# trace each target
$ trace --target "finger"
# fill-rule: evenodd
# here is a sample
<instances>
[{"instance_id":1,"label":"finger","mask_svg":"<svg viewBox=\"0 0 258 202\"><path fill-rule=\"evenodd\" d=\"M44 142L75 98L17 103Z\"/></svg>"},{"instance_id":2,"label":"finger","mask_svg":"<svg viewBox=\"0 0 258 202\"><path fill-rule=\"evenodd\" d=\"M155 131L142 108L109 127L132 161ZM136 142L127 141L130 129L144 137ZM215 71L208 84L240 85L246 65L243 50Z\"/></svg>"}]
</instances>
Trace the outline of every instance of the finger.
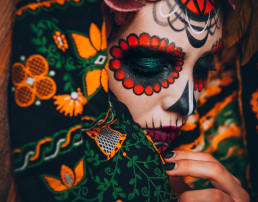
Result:
<instances>
[{"instance_id":1,"label":"finger","mask_svg":"<svg viewBox=\"0 0 258 202\"><path fill-rule=\"evenodd\" d=\"M203 152L195 152L191 151L175 150L177 151L172 151L164 154L163 156L165 161L168 162L172 162L183 159L195 160L202 161L207 161L216 162L222 165L219 161L214 158L211 154ZM239 179L238 179L230 173L235 181L240 185L241 185L241 183ZM169 158L166 158L167 157Z\"/></svg>"},{"instance_id":2,"label":"finger","mask_svg":"<svg viewBox=\"0 0 258 202\"><path fill-rule=\"evenodd\" d=\"M180 202L194 202L198 201L209 202L233 202L233 199L228 195L224 192L218 189L212 188L210 189L197 190L189 191L185 192L178 197Z\"/></svg>"},{"instance_id":3,"label":"finger","mask_svg":"<svg viewBox=\"0 0 258 202\"><path fill-rule=\"evenodd\" d=\"M167 174L171 176L190 176L204 179L208 179L215 187L225 192L231 196L233 200L238 199L235 201L242 199L243 197L246 198L246 194L244 189L235 181L230 173L220 164L216 162L208 161L187 160L183 159L184 160L179 160L174 163L165 164L165 169L167 170Z\"/></svg>"}]
</instances>

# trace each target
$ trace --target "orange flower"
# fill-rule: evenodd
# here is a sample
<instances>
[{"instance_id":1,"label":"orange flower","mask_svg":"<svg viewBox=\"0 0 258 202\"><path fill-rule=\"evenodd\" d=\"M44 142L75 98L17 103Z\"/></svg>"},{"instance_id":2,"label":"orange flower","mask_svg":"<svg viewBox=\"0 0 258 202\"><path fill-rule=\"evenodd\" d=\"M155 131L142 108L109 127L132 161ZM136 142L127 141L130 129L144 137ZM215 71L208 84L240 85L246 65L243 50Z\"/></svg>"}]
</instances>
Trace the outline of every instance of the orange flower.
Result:
<instances>
[{"instance_id":1,"label":"orange flower","mask_svg":"<svg viewBox=\"0 0 258 202\"><path fill-rule=\"evenodd\" d=\"M31 105L35 102L36 96L41 100L47 100L53 97L56 92L56 84L54 80L47 75L49 69L49 65L47 61L43 56L35 54L30 56L26 61L25 67L22 63L14 63L12 67L12 83L16 86L15 91L15 100L17 104L21 107L27 107Z\"/></svg>"},{"instance_id":2,"label":"orange flower","mask_svg":"<svg viewBox=\"0 0 258 202\"><path fill-rule=\"evenodd\" d=\"M252 94L252 98L250 102L250 103L252 106L252 110L255 114L256 112L256 117L258 120L258 90Z\"/></svg>"},{"instance_id":3,"label":"orange flower","mask_svg":"<svg viewBox=\"0 0 258 202\"><path fill-rule=\"evenodd\" d=\"M82 159L75 168L74 170L65 165L62 165L60 171L60 173L61 179L60 179L53 177L47 176L43 176L43 177L49 186L53 191L60 192L67 190L75 186L83 179L84 175L84 162Z\"/></svg>"},{"instance_id":4,"label":"orange flower","mask_svg":"<svg viewBox=\"0 0 258 202\"><path fill-rule=\"evenodd\" d=\"M108 92L108 63L106 63L105 67L102 69L97 69L87 72L85 76L85 82L86 86L87 94L88 97L92 95L98 90L101 85L105 91Z\"/></svg>"},{"instance_id":5,"label":"orange flower","mask_svg":"<svg viewBox=\"0 0 258 202\"><path fill-rule=\"evenodd\" d=\"M68 48L68 44L64 34L60 34L62 33L60 31L56 31L54 35L53 36L55 42L58 48L62 50L64 53Z\"/></svg>"},{"instance_id":6,"label":"orange flower","mask_svg":"<svg viewBox=\"0 0 258 202\"><path fill-rule=\"evenodd\" d=\"M78 53L81 58L85 59L95 56L98 51L105 50L107 46L106 36L106 32L105 23L103 23L101 33L97 26L93 23L91 23L89 31L89 37L84 36L80 34L74 33L71 34L72 39L73 39Z\"/></svg>"},{"instance_id":7,"label":"orange flower","mask_svg":"<svg viewBox=\"0 0 258 202\"><path fill-rule=\"evenodd\" d=\"M69 95L70 94L62 95L58 95L53 97L55 100L54 104L58 106L57 107L56 109L60 111L61 113L64 112L66 117L69 114L70 117L75 116L79 115L77 114L82 114L83 108L83 106L87 103L87 99L84 97L79 88L78 88L77 92L73 92Z\"/></svg>"}]
</instances>

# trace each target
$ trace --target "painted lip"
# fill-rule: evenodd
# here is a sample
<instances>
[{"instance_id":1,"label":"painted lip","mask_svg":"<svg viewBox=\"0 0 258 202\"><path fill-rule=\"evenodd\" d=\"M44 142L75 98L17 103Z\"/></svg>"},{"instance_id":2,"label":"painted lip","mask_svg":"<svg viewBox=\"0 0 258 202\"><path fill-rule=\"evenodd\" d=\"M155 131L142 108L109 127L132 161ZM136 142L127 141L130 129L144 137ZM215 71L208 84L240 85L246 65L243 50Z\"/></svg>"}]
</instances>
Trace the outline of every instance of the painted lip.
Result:
<instances>
[{"instance_id":1,"label":"painted lip","mask_svg":"<svg viewBox=\"0 0 258 202\"><path fill-rule=\"evenodd\" d=\"M165 126L157 128L152 128L144 129L144 130L148 136L149 135L152 138L158 141L167 142L172 141L177 138L177 137L182 126Z\"/></svg>"}]
</instances>

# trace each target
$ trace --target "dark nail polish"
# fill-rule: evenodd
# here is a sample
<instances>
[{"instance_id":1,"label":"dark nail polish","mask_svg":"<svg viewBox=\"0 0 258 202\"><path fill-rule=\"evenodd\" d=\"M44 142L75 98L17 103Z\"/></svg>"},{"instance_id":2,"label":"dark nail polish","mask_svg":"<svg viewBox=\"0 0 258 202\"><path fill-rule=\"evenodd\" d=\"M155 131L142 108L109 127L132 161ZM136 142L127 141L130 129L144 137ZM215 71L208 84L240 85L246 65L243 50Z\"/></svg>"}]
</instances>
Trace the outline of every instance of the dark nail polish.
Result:
<instances>
[{"instance_id":1,"label":"dark nail polish","mask_svg":"<svg viewBox=\"0 0 258 202\"><path fill-rule=\"evenodd\" d=\"M166 163L164 166L164 168L166 171L173 170L174 169L176 164L174 163Z\"/></svg>"},{"instance_id":2,"label":"dark nail polish","mask_svg":"<svg viewBox=\"0 0 258 202\"><path fill-rule=\"evenodd\" d=\"M165 158L168 158L173 157L175 153L171 151L172 152L166 152L162 155L164 159Z\"/></svg>"}]
</instances>

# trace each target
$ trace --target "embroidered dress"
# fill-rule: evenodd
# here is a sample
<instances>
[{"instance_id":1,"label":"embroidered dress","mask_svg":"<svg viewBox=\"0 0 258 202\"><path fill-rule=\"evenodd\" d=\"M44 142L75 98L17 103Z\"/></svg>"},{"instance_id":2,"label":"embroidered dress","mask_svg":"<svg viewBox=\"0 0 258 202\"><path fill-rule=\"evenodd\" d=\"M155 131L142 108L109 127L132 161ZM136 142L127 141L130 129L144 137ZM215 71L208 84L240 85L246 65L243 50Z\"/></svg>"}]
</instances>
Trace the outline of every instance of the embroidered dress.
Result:
<instances>
[{"instance_id":1,"label":"embroidered dress","mask_svg":"<svg viewBox=\"0 0 258 202\"><path fill-rule=\"evenodd\" d=\"M9 106L12 150L17 183L22 201L149 201L171 201L171 192L168 179L163 168L163 161L149 137L145 135L139 126L133 122L127 107L108 94L108 67L106 49L105 23L101 11L101 1L95 0L56 0L36 1L22 0L17 3L16 18L14 29L9 96Z\"/></svg>"}]
</instances>

